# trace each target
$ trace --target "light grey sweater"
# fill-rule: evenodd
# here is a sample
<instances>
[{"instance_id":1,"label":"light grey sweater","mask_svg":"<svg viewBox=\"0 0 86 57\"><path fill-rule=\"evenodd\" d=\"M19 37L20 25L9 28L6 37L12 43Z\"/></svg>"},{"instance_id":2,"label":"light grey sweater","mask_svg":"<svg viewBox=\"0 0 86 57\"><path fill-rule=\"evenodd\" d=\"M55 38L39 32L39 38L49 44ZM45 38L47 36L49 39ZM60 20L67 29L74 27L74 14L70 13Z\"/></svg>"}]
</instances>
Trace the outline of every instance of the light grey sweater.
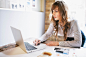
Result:
<instances>
[{"instance_id":1,"label":"light grey sweater","mask_svg":"<svg viewBox=\"0 0 86 57\"><path fill-rule=\"evenodd\" d=\"M82 38L80 29L79 28L76 20L72 20L71 22L70 20L70 24L71 28L70 28L67 33L67 37L74 37L74 41L59 41L59 46L73 47L81 47L82 42ZM42 35L39 39L39 40L44 41L48 39L53 33L54 29L53 31L54 27L52 22L49 26L49 27L45 34ZM64 35L63 32L62 27L61 29L60 25L58 25L58 35L63 36Z\"/></svg>"}]
</instances>

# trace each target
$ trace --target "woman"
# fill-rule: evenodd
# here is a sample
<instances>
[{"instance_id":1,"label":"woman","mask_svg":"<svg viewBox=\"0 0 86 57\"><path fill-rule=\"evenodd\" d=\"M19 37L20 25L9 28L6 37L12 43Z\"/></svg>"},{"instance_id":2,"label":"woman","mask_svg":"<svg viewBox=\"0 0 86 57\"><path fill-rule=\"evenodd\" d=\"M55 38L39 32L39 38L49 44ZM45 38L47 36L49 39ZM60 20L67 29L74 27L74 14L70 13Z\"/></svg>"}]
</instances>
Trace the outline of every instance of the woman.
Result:
<instances>
[{"instance_id":1,"label":"woman","mask_svg":"<svg viewBox=\"0 0 86 57\"><path fill-rule=\"evenodd\" d=\"M36 40L32 42L37 44L36 45L41 42L47 40L53 33L54 30L55 32L56 37L58 34L59 34L63 36L64 36L64 41L58 41L60 42L56 41L51 41L45 45L52 46L62 46L75 47L80 47L82 43L82 40L81 33L78 26L77 22L74 20L73 20L69 22L68 20L67 9L63 1L57 1L54 3L53 4L51 8L52 13L52 17L51 22L48 29L46 33L41 36L40 38L36 39L34 39ZM67 41L69 37L70 40L71 37L75 39L72 41Z\"/></svg>"}]
</instances>

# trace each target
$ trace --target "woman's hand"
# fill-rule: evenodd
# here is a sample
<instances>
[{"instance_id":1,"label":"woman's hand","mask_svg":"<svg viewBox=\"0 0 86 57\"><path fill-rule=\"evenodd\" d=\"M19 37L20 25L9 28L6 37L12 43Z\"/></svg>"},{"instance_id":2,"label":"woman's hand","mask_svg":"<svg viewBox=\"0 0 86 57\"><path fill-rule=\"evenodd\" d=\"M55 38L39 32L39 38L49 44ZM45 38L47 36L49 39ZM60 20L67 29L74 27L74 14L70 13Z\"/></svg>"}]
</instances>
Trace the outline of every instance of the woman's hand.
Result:
<instances>
[{"instance_id":1,"label":"woman's hand","mask_svg":"<svg viewBox=\"0 0 86 57\"><path fill-rule=\"evenodd\" d=\"M59 42L55 41L51 41L45 45L52 46L58 46L59 44Z\"/></svg>"},{"instance_id":2,"label":"woman's hand","mask_svg":"<svg viewBox=\"0 0 86 57\"><path fill-rule=\"evenodd\" d=\"M38 39L35 39L33 42L36 46L42 42Z\"/></svg>"}]
</instances>

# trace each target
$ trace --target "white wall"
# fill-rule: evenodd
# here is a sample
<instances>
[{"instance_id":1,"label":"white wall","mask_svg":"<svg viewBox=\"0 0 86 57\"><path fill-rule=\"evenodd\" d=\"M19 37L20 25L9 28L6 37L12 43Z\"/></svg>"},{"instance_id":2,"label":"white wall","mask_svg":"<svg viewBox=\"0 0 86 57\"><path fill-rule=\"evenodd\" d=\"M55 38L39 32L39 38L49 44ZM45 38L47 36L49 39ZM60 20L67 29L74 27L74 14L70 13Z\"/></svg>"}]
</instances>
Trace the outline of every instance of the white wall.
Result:
<instances>
[{"instance_id":1,"label":"white wall","mask_svg":"<svg viewBox=\"0 0 86 57\"><path fill-rule=\"evenodd\" d=\"M16 28L21 30L22 35L24 39L32 37L33 38L37 38L41 36L44 32L44 12L30 12L20 11L6 10L0 9L0 46L15 42L14 40L10 26L12 26Z\"/></svg>"}]
</instances>

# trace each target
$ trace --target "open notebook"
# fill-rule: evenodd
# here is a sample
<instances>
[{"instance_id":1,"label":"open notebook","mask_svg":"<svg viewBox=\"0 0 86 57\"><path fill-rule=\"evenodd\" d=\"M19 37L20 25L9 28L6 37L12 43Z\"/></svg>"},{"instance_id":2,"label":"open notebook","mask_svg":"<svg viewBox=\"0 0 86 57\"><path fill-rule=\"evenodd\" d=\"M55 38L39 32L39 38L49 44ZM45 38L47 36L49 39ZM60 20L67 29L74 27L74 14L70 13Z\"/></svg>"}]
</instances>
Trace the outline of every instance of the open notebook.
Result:
<instances>
[{"instance_id":1,"label":"open notebook","mask_svg":"<svg viewBox=\"0 0 86 57\"><path fill-rule=\"evenodd\" d=\"M12 32L17 45L19 45L20 48L24 51L28 53L36 51L41 50L46 48L46 45L45 44L41 44L38 46L34 46L27 42L24 42L22 36L21 31L20 30L13 27L11 27Z\"/></svg>"}]
</instances>

